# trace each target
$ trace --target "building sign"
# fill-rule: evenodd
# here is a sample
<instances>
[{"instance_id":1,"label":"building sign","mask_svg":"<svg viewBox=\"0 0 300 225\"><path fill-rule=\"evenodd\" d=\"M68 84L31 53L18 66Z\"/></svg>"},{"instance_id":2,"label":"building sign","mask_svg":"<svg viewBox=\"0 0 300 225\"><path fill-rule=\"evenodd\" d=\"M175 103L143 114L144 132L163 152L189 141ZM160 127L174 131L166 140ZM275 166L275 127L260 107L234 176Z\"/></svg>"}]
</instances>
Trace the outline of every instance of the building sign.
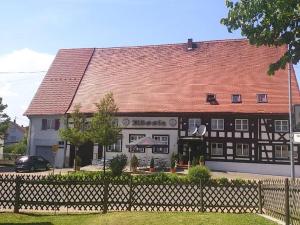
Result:
<instances>
[{"instance_id":1,"label":"building sign","mask_svg":"<svg viewBox=\"0 0 300 225\"><path fill-rule=\"evenodd\" d=\"M129 128L136 128L134 127L143 128L176 128L178 123L178 119L175 117L119 117L120 124L124 127Z\"/></svg>"},{"instance_id":2,"label":"building sign","mask_svg":"<svg viewBox=\"0 0 300 225\"><path fill-rule=\"evenodd\" d=\"M294 140L293 139L294 144L300 144L300 133L299 132L295 132L294 134L293 132L293 138Z\"/></svg>"}]
</instances>

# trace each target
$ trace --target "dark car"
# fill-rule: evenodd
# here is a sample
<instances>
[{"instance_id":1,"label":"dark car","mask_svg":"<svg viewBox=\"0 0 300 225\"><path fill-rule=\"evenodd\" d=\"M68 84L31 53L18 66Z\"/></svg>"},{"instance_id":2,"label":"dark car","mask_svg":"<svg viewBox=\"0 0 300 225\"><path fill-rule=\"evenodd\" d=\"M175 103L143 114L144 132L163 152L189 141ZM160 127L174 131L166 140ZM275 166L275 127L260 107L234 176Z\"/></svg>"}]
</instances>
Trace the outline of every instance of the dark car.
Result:
<instances>
[{"instance_id":1,"label":"dark car","mask_svg":"<svg viewBox=\"0 0 300 225\"><path fill-rule=\"evenodd\" d=\"M33 172L39 170L49 170L51 166L50 162L40 156L23 156L19 158L18 158L15 163L15 170L16 172L23 171Z\"/></svg>"}]
</instances>

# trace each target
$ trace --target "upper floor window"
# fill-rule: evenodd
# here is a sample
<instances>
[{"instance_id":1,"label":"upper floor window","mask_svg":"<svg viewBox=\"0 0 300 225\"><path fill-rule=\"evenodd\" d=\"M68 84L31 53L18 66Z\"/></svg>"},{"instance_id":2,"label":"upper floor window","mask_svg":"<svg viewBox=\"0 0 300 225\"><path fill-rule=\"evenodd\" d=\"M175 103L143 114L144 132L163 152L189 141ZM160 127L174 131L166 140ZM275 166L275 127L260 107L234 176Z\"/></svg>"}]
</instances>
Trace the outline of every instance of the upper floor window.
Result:
<instances>
[{"instance_id":1,"label":"upper floor window","mask_svg":"<svg viewBox=\"0 0 300 225\"><path fill-rule=\"evenodd\" d=\"M132 142L140 139L146 136L144 135L146 134L129 134L129 142ZM144 153L145 152L145 148L133 148L135 149L130 149L130 152L140 153Z\"/></svg>"},{"instance_id":2,"label":"upper floor window","mask_svg":"<svg viewBox=\"0 0 300 225\"><path fill-rule=\"evenodd\" d=\"M289 156L288 145L275 145L275 158L289 158Z\"/></svg>"},{"instance_id":3,"label":"upper floor window","mask_svg":"<svg viewBox=\"0 0 300 225\"><path fill-rule=\"evenodd\" d=\"M260 103L267 103L268 102L267 95L268 94L257 94L257 102Z\"/></svg>"},{"instance_id":4,"label":"upper floor window","mask_svg":"<svg viewBox=\"0 0 300 225\"><path fill-rule=\"evenodd\" d=\"M232 103L241 103L242 102L241 95L239 94L233 94L232 97Z\"/></svg>"},{"instance_id":5,"label":"upper floor window","mask_svg":"<svg viewBox=\"0 0 300 225\"><path fill-rule=\"evenodd\" d=\"M122 152L122 136L120 135L117 140L116 143L113 144L108 146L106 151L109 152Z\"/></svg>"},{"instance_id":6,"label":"upper floor window","mask_svg":"<svg viewBox=\"0 0 300 225\"><path fill-rule=\"evenodd\" d=\"M166 145L166 147L162 146L164 147L153 147L153 148L152 152L155 153L164 154L168 154L169 152L169 135L153 135L153 139L157 140L158 141L163 145Z\"/></svg>"},{"instance_id":7,"label":"upper floor window","mask_svg":"<svg viewBox=\"0 0 300 225\"><path fill-rule=\"evenodd\" d=\"M221 143L212 143L211 146L211 155L216 156L222 156L223 154L223 144Z\"/></svg>"},{"instance_id":8,"label":"upper floor window","mask_svg":"<svg viewBox=\"0 0 300 225\"><path fill-rule=\"evenodd\" d=\"M224 130L224 119L211 119L211 129L214 130Z\"/></svg>"},{"instance_id":9,"label":"upper floor window","mask_svg":"<svg viewBox=\"0 0 300 225\"><path fill-rule=\"evenodd\" d=\"M195 130L195 129L201 125L201 119L199 118L191 118L189 119L188 128L188 132L190 136Z\"/></svg>"},{"instance_id":10,"label":"upper floor window","mask_svg":"<svg viewBox=\"0 0 300 225\"><path fill-rule=\"evenodd\" d=\"M60 126L60 120L58 119L42 119L42 128L40 129L44 130L51 129L58 130Z\"/></svg>"},{"instance_id":11,"label":"upper floor window","mask_svg":"<svg viewBox=\"0 0 300 225\"><path fill-rule=\"evenodd\" d=\"M247 144L238 143L236 146L236 156L249 156L249 145Z\"/></svg>"},{"instance_id":12,"label":"upper floor window","mask_svg":"<svg viewBox=\"0 0 300 225\"><path fill-rule=\"evenodd\" d=\"M275 120L275 132L288 132L289 130L288 120Z\"/></svg>"},{"instance_id":13,"label":"upper floor window","mask_svg":"<svg viewBox=\"0 0 300 225\"><path fill-rule=\"evenodd\" d=\"M248 131L248 119L236 119L235 122L235 130L238 131Z\"/></svg>"}]
</instances>

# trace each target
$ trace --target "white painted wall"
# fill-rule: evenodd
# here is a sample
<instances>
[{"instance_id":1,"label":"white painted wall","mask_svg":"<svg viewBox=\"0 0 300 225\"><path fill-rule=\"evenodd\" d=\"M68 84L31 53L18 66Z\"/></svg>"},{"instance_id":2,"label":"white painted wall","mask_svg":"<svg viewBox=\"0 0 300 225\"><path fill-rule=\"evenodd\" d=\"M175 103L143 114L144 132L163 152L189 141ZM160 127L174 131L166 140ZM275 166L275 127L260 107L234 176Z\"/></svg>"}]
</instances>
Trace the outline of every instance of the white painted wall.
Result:
<instances>
[{"instance_id":1,"label":"white painted wall","mask_svg":"<svg viewBox=\"0 0 300 225\"><path fill-rule=\"evenodd\" d=\"M36 153L36 146L49 146L56 145L60 139L58 134L58 130L50 129L44 130L40 129L42 128L42 119L60 119L60 127L61 129L64 125L64 117L60 115L55 115L51 116L32 116L28 119L30 119L29 146L29 152L28 150L29 155L35 155ZM62 168L64 165L64 149L58 149L60 150L56 153L55 160L55 166L58 168Z\"/></svg>"},{"instance_id":2,"label":"white painted wall","mask_svg":"<svg viewBox=\"0 0 300 225\"><path fill-rule=\"evenodd\" d=\"M206 165L209 169L214 170L222 171L239 172L270 175L279 176L290 176L290 166L288 165L272 164L250 163L227 162L210 161L206 161ZM296 177L300 177L300 165L295 165L295 175Z\"/></svg>"},{"instance_id":3,"label":"white painted wall","mask_svg":"<svg viewBox=\"0 0 300 225\"><path fill-rule=\"evenodd\" d=\"M3 159L3 153L4 141L1 137L0 139L0 159Z\"/></svg>"}]
</instances>

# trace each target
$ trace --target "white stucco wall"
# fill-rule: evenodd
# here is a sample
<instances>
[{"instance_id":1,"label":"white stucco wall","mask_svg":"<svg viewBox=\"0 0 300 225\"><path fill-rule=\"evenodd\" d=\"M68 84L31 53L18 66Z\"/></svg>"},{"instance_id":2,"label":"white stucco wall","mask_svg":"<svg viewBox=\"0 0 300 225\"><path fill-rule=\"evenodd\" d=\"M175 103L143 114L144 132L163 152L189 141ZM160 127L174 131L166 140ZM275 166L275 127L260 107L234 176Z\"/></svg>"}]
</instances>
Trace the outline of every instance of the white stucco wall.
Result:
<instances>
[{"instance_id":1,"label":"white stucco wall","mask_svg":"<svg viewBox=\"0 0 300 225\"><path fill-rule=\"evenodd\" d=\"M64 117L60 115L56 115L52 116L38 116L30 117L30 127L29 136L30 134L29 141L29 152L28 150L29 155L36 155L36 146L49 146L56 145L60 139L58 134L58 130L50 129L44 130L40 129L42 128L42 119L60 119L60 127L61 129L64 125ZM64 149L61 149L56 153L55 158L55 166L58 168L62 168L64 164Z\"/></svg>"},{"instance_id":2,"label":"white stucco wall","mask_svg":"<svg viewBox=\"0 0 300 225\"><path fill-rule=\"evenodd\" d=\"M290 176L290 166L288 165L272 164L250 163L227 162L210 161L206 161L206 166L207 166L212 170L222 171L239 172L270 175L279 176ZM295 175L296 177L300 177L300 165L296 165L295 168Z\"/></svg>"}]
</instances>

